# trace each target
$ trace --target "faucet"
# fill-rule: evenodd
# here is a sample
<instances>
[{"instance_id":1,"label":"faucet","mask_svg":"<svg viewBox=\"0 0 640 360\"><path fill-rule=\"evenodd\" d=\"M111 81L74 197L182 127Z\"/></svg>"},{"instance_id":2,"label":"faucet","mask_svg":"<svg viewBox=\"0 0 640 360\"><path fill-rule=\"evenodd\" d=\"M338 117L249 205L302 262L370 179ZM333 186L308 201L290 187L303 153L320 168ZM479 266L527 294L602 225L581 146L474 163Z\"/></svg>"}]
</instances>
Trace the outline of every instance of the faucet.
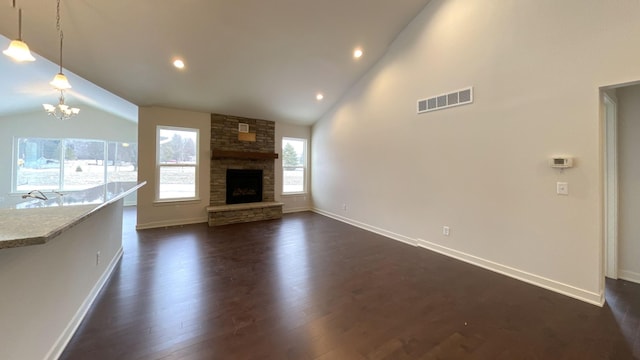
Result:
<instances>
[{"instance_id":1,"label":"faucet","mask_svg":"<svg viewBox=\"0 0 640 360\"><path fill-rule=\"evenodd\" d=\"M29 198L33 198L43 200L48 200L47 196L42 193L41 191L37 190L33 190L23 195L22 196L23 199Z\"/></svg>"}]
</instances>

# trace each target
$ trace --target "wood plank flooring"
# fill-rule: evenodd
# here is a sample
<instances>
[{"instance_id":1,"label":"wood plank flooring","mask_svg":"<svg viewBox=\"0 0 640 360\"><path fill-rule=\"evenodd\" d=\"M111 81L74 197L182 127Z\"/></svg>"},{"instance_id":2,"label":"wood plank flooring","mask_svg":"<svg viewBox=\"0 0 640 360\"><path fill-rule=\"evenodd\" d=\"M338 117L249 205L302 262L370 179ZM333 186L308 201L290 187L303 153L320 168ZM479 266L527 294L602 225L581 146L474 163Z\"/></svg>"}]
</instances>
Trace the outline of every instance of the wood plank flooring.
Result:
<instances>
[{"instance_id":1,"label":"wood plank flooring","mask_svg":"<svg viewBox=\"0 0 640 360\"><path fill-rule=\"evenodd\" d=\"M600 308L475 267L425 250L412 247L313 213L290 214L279 220L233 225L212 229L203 224L135 232L135 209L127 208L125 212L124 257L63 354L62 359L451 359L631 359L640 357L640 285L621 281L607 281L607 306Z\"/></svg>"}]
</instances>

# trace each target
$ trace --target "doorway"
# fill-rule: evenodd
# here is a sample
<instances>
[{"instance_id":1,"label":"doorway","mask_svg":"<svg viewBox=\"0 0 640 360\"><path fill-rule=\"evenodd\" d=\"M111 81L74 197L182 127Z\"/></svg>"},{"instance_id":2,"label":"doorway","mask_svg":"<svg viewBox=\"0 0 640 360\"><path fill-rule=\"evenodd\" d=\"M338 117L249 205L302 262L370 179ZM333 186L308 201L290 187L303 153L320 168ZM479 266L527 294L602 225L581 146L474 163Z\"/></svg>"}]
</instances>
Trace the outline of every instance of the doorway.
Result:
<instances>
[{"instance_id":1,"label":"doorway","mask_svg":"<svg viewBox=\"0 0 640 360\"><path fill-rule=\"evenodd\" d=\"M640 151L640 83L635 82L604 88L602 90L601 104L603 125L604 219L604 277L640 283L640 234L640 223L637 219L637 215L640 211L640 163L637 159Z\"/></svg>"}]
</instances>

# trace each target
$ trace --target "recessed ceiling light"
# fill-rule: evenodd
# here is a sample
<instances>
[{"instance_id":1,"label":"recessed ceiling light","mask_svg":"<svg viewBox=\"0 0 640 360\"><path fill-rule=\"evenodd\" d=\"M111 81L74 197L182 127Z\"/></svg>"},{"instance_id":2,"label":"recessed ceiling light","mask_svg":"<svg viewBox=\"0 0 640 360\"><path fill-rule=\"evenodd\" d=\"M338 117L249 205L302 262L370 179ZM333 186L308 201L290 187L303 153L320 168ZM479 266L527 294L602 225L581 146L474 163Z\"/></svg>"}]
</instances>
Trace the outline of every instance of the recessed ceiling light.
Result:
<instances>
[{"instance_id":1,"label":"recessed ceiling light","mask_svg":"<svg viewBox=\"0 0 640 360\"><path fill-rule=\"evenodd\" d=\"M362 49L358 48L359 49L354 50L353 56L355 56L353 57L357 59L361 57L362 57L363 53Z\"/></svg>"},{"instance_id":2,"label":"recessed ceiling light","mask_svg":"<svg viewBox=\"0 0 640 360\"><path fill-rule=\"evenodd\" d=\"M322 93L318 93L316 96L316 98L318 101L323 100L324 96Z\"/></svg>"},{"instance_id":3,"label":"recessed ceiling light","mask_svg":"<svg viewBox=\"0 0 640 360\"><path fill-rule=\"evenodd\" d=\"M179 69L183 69L185 66L185 65L184 61L180 59L177 59L173 61L173 65L177 68Z\"/></svg>"}]
</instances>

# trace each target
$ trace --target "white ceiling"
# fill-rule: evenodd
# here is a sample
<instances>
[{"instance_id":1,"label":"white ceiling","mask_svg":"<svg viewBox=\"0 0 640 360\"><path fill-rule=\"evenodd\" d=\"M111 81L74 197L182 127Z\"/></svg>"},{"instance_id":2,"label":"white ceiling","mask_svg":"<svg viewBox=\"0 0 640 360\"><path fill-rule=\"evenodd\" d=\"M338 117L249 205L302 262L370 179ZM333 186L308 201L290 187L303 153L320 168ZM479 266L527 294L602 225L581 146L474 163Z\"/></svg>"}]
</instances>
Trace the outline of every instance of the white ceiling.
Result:
<instances>
[{"instance_id":1,"label":"white ceiling","mask_svg":"<svg viewBox=\"0 0 640 360\"><path fill-rule=\"evenodd\" d=\"M62 28L64 32L64 66L73 88L66 101L75 107L85 103L133 120L137 118L137 106L160 106L306 124L316 121L381 57L400 31L413 19L429 0L225 0L186 0L178 1L138 0L132 1L62 0ZM42 102L56 102L56 94L48 84L57 71L58 41L55 25L55 0L17 0L17 6L23 8L23 38L33 51L54 62L39 57L35 63L15 64L5 56L0 56L0 100L0 115L40 109ZM6 4L0 6L0 46L4 49L17 34L17 12L12 9L10 0L4 0ZM170 65L174 57L183 57L187 67L180 71ZM364 50L364 57L353 60L352 53L357 46ZM314 97L320 91L326 97L319 103Z\"/></svg>"}]
</instances>

